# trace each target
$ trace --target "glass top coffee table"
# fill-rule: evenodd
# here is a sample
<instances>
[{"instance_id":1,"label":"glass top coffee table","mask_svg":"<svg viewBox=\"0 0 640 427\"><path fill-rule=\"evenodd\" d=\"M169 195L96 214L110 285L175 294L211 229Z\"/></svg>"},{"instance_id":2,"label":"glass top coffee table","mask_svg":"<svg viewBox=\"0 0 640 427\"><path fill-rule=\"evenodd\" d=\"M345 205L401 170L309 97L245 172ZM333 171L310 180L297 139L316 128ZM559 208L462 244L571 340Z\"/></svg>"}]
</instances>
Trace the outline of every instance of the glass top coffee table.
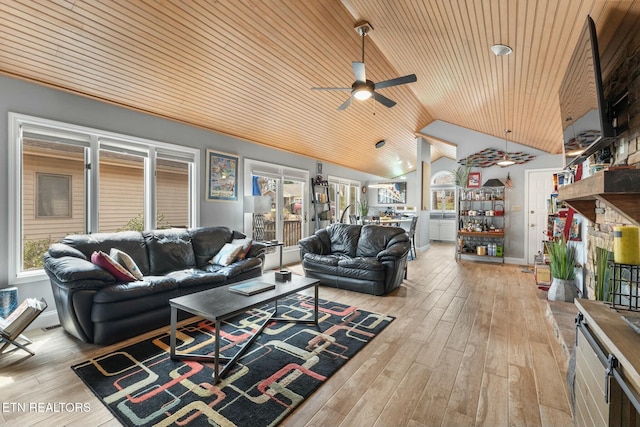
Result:
<instances>
[{"instance_id":1,"label":"glass top coffee table","mask_svg":"<svg viewBox=\"0 0 640 427\"><path fill-rule=\"evenodd\" d=\"M267 324L272 321L318 324L318 280L291 274L291 280L281 282L276 280L274 271L267 273L260 277L171 299L169 301L171 312L170 356L173 360L184 359L208 362L214 362L214 383L219 382L222 377L244 353L259 335ZM220 330L221 322L242 313L251 308L263 305L270 302L275 302L275 309L272 315L266 319L262 325L232 358L220 356ZM176 336L177 314L178 310L201 316L215 323L215 348L213 356L209 354L177 353L176 348ZM277 317L278 309L277 300L310 287L314 287L314 316L312 320L302 320ZM275 285L275 288L249 296L232 292L229 288L242 284L254 283L259 282ZM221 362L225 365L220 370Z\"/></svg>"}]
</instances>

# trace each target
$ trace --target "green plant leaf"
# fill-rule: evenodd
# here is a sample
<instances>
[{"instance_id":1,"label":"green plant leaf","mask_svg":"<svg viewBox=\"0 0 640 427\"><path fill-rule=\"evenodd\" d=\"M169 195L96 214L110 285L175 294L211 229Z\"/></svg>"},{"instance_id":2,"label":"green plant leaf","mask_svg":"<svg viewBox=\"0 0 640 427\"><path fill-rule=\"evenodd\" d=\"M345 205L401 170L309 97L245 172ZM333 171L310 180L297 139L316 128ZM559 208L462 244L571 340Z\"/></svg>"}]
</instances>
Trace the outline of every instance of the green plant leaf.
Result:
<instances>
[{"instance_id":1,"label":"green plant leaf","mask_svg":"<svg viewBox=\"0 0 640 427\"><path fill-rule=\"evenodd\" d=\"M545 243L550 263L550 269L552 277L565 280L575 280L575 268L577 257L576 247L570 242L566 242L564 238L563 238Z\"/></svg>"}]
</instances>

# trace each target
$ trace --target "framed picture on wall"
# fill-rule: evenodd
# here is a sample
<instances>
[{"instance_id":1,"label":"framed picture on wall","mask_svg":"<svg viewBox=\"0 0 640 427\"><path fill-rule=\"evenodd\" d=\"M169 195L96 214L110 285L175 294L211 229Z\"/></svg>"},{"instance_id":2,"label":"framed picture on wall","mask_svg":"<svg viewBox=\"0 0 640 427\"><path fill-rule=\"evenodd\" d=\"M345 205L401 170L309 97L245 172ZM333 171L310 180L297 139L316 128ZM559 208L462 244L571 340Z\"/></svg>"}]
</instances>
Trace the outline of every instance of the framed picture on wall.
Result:
<instances>
[{"instance_id":1,"label":"framed picture on wall","mask_svg":"<svg viewBox=\"0 0 640 427\"><path fill-rule=\"evenodd\" d=\"M206 198L207 201L237 201L238 197L237 187L239 158L235 155L224 153L215 152L211 150L207 150L207 183L206 187L207 191Z\"/></svg>"},{"instance_id":2,"label":"framed picture on wall","mask_svg":"<svg viewBox=\"0 0 640 427\"><path fill-rule=\"evenodd\" d=\"M481 173L479 172L470 172L468 176L468 180L467 187L470 188L479 188L481 185Z\"/></svg>"},{"instance_id":3,"label":"framed picture on wall","mask_svg":"<svg viewBox=\"0 0 640 427\"><path fill-rule=\"evenodd\" d=\"M390 182L377 185L378 186L377 203L382 205L391 204L402 204L406 203L406 193L407 191L406 182Z\"/></svg>"}]
</instances>

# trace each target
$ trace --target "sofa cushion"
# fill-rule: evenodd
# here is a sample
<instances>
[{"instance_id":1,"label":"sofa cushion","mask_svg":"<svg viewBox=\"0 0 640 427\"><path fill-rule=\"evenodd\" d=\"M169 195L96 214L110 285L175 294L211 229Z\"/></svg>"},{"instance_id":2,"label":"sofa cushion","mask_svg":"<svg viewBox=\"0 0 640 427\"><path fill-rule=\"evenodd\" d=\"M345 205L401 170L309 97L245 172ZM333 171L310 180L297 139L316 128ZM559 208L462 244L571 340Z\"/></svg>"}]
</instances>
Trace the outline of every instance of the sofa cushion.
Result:
<instances>
[{"instance_id":1,"label":"sofa cushion","mask_svg":"<svg viewBox=\"0 0 640 427\"><path fill-rule=\"evenodd\" d=\"M116 248L112 248L109 253L110 257L114 259L118 263L124 267L135 279L140 280L144 277L143 276L134 260L126 253Z\"/></svg>"},{"instance_id":2,"label":"sofa cushion","mask_svg":"<svg viewBox=\"0 0 640 427\"><path fill-rule=\"evenodd\" d=\"M370 224L362 227L356 253L356 256L361 257L376 257L377 255L388 247L390 241L396 236L405 234L405 230L399 227L392 227Z\"/></svg>"},{"instance_id":3,"label":"sofa cushion","mask_svg":"<svg viewBox=\"0 0 640 427\"><path fill-rule=\"evenodd\" d=\"M136 280L134 276L125 268L104 252L100 251L97 251L92 254L91 258L91 262L103 268L113 275L117 281L128 282Z\"/></svg>"},{"instance_id":4,"label":"sofa cushion","mask_svg":"<svg viewBox=\"0 0 640 427\"><path fill-rule=\"evenodd\" d=\"M195 256L196 264L197 268L205 268L214 255L218 253L226 243L230 243L235 233L227 227L219 226L217 227L201 227L193 229L189 231Z\"/></svg>"},{"instance_id":5,"label":"sofa cushion","mask_svg":"<svg viewBox=\"0 0 640 427\"><path fill-rule=\"evenodd\" d=\"M385 268L383 264L378 261L375 257L358 257L356 258L342 259L338 262L338 266L344 268L365 270L383 272Z\"/></svg>"},{"instance_id":6,"label":"sofa cushion","mask_svg":"<svg viewBox=\"0 0 640 427\"><path fill-rule=\"evenodd\" d=\"M336 258L335 263L312 262L313 257L305 256L303 263L304 272L326 276L333 276L343 278L350 278L365 281L369 281L373 283L384 282L386 273L384 265L373 258L350 258L344 257L340 258ZM324 261L329 261L326 256Z\"/></svg>"},{"instance_id":7,"label":"sofa cushion","mask_svg":"<svg viewBox=\"0 0 640 427\"><path fill-rule=\"evenodd\" d=\"M93 298L93 303L107 303L140 298L162 293L177 289L178 285L175 279L165 276L145 276L142 281L138 281L126 283L119 283L107 286L97 291Z\"/></svg>"},{"instance_id":8,"label":"sofa cushion","mask_svg":"<svg viewBox=\"0 0 640 427\"><path fill-rule=\"evenodd\" d=\"M331 244L330 246L332 254L340 255L344 255L355 258L358 245L358 241L360 237L360 231L363 226L338 223L333 225L326 230L330 233Z\"/></svg>"},{"instance_id":9,"label":"sofa cushion","mask_svg":"<svg viewBox=\"0 0 640 427\"><path fill-rule=\"evenodd\" d=\"M150 275L160 275L179 270L196 267L195 255L191 241L191 236L186 230L180 229L179 230L172 229L168 230L159 230L143 232L149 255Z\"/></svg>"},{"instance_id":10,"label":"sofa cushion","mask_svg":"<svg viewBox=\"0 0 640 427\"><path fill-rule=\"evenodd\" d=\"M143 281L116 284L103 288L94 295L91 311L91 320L96 323L128 318L159 308L169 307L168 300L180 295L176 281L171 278L160 276L146 276Z\"/></svg>"},{"instance_id":11,"label":"sofa cushion","mask_svg":"<svg viewBox=\"0 0 640 427\"><path fill-rule=\"evenodd\" d=\"M209 272L198 269L187 269L168 273L167 276L175 280L179 288L186 288L211 284L211 285L218 284L224 284L226 277L224 274L216 272Z\"/></svg>"},{"instance_id":12,"label":"sofa cushion","mask_svg":"<svg viewBox=\"0 0 640 427\"><path fill-rule=\"evenodd\" d=\"M234 262L228 266L211 265L207 267L206 271L214 271L225 276L227 280L235 278L235 277L253 270L261 271L262 261L258 258L249 258L243 260Z\"/></svg>"},{"instance_id":13,"label":"sofa cushion","mask_svg":"<svg viewBox=\"0 0 640 427\"><path fill-rule=\"evenodd\" d=\"M339 261L341 257L337 255L323 255L308 253L304 255L303 262L307 264L313 264L333 266L337 266Z\"/></svg>"}]
</instances>

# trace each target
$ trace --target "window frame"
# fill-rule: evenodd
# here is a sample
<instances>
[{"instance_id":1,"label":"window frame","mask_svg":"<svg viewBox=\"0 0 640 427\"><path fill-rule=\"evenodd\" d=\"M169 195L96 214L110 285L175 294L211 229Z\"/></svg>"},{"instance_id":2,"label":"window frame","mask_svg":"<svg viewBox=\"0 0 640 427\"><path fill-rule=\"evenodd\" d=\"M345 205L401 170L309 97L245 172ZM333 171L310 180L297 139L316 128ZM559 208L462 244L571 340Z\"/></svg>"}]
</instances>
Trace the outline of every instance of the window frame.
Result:
<instances>
[{"instance_id":1,"label":"window frame","mask_svg":"<svg viewBox=\"0 0 640 427\"><path fill-rule=\"evenodd\" d=\"M9 226L8 239L8 279L10 284L14 285L46 279L46 275L43 269L22 271L23 241L23 199L22 190L24 169L23 164L22 128L38 129L46 133L60 133L86 136L89 142L85 152L86 177L85 188L85 232L89 234L99 231L99 153L102 143L117 141L124 149L128 147L136 151L142 150L147 153L148 164L145 170L145 228L154 229L156 220L156 201L155 197L156 183L156 158L160 152L164 156L175 151L177 161L187 162L189 166L189 226L194 227L199 224L200 164L201 150L176 144L136 137L17 113L8 112L8 189L9 203L8 222Z\"/></svg>"},{"instance_id":2,"label":"window frame","mask_svg":"<svg viewBox=\"0 0 640 427\"><path fill-rule=\"evenodd\" d=\"M303 199L303 209L301 221L303 238L309 235L308 228L308 211L306 207L309 202L309 173L307 170L275 163L249 158L244 158L243 163L243 172L244 186L243 197L252 195L252 176L257 175L275 179L277 182L276 195L276 200L271 201L275 204L276 219L277 223L276 228L276 238L282 241L283 239L281 226L283 225L283 189L284 181L287 180L298 182L303 185L302 193ZM245 212L243 221L245 233L250 236L252 233L252 215ZM283 253L298 252L298 246L283 247Z\"/></svg>"},{"instance_id":3,"label":"window frame","mask_svg":"<svg viewBox=\"0 0 640 427\"><path fill-rule=\"evenodd\" d=\"M456 213L457 188L455 182L448 184L434 184L438 179L443 176L452 176L453 179L455 174L451 171L440 171L433 174L431 181L431 190L430 207L432 212L436 212L444 214L447 213ZM434 196L441 191L453 191L454 207L452 210L445 209L446 203L446 198L444 195L440 197ZM441 199L442 209L435 209L434 202L434 198L438 198Z\"/></svg>"},{"instance_id":4,"label":"window frame","mask_svg":"<svg viewBox=\"0 0 640 427\"><path fill-rule=\"evenodd\" d=\"M335 207L336 210L334 219L336 223L341 220L342 214L346 208L349 208L349 213L359 215L360 211L357 207L360 202L362 197L368 197L367 195L363 195L361 191L361 182L356 180L329 175L327 179L330 186L332 186L334 190L334 194L338 194L338 189L341 185L346 187L346 195L347 203L345 207L337 199L331 202ZM354 193L356 200L351 200L352 191L350 190L356 188Z\"/></svg>"}]
</instances>

